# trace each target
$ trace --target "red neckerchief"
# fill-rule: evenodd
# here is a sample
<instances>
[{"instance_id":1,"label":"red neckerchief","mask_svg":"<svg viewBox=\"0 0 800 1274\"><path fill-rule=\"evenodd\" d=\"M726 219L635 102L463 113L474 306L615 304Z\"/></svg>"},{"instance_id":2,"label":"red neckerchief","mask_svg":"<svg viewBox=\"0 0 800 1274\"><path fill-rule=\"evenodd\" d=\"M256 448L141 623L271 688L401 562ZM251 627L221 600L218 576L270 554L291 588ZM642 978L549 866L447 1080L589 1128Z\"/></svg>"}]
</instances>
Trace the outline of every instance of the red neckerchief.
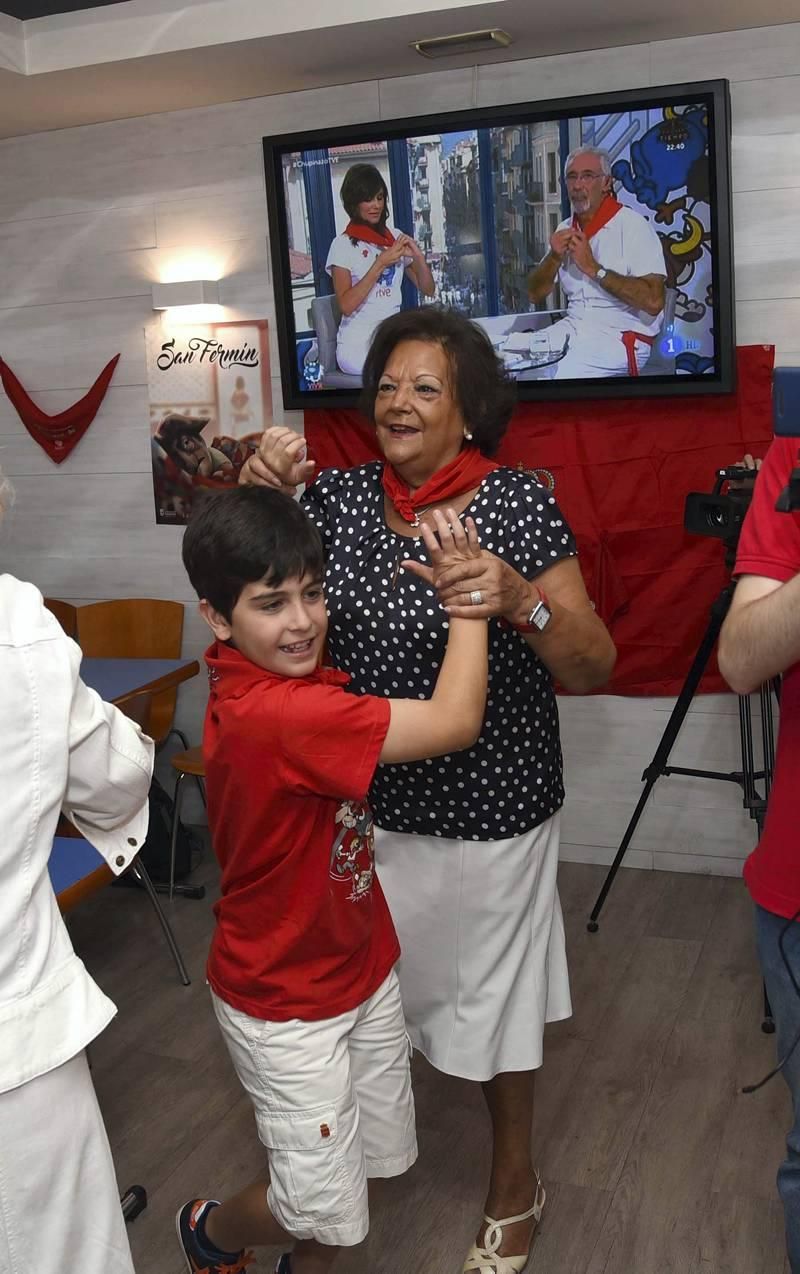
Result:
<instances>
[{"instance_id":1,"label":"red neckerchief","mask_svg":"<svg viewBox=\"0 0 800 1274\"><path fill-rule=\"evenodd\" d=\"M581 227L577 215L573 216L572 229L581 229L587 239L591 238L611 220L620 210L624 206L612 195L607 195L594 214L586 227Z\"/></svg>"},{"instance_id":2,"label":"red neckerchief","mask_svg":"<svg viewBox=\"0 0 800 1274\"><path fill-rule=\"evenodd\" d=\"M408 486L388 462L384 463L382 478L383 489L396 510L405 521L413 525L419 525L418 510L453 499L467 491L479 486L483 478L500 466L482 455L476 447L468 446L463 448L456 458L441 468L424 484L412 494Z\"/></svg>"},{"instance_id":3,"label":"red neckerchief","mask_svg":"<svg viewBox=\"0 0 800 1274\"><path fill-rule=\"evenodd\" d=\"M345 235L353 239L363 241L385 249L390 247L395 243L395 238L385 225L382 231L373 226L358 222L350 221L344 231Z\"/></svg>"},{"instance_id":4,"label":"red neckerchief","mask_svg":"<svg viewBox=\"0 0 800 1274\"><path fill-rule=\"evenodd\" d=\"M78 401L57 414L49 415L36 405L6 363L0 358L0 379L8 397L29 434L42 448L55 463L59 464L66 459L85 433L94 419L104 398L120 356L118 353L105 367L90 390Z\"/></svg>"}]
</instances>

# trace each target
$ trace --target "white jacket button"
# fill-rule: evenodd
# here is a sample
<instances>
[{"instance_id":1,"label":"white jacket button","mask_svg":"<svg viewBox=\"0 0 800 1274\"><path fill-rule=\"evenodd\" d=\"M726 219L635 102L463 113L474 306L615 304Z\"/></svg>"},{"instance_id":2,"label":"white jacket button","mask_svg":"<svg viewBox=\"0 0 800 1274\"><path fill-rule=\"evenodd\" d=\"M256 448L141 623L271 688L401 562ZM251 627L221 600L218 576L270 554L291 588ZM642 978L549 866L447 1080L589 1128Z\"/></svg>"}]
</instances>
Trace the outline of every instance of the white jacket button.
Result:
<instances>
[{"instance_id":1,"label":"white jacket button","mask_svg":"<svg viewBox=\"0 0 800 1274\"><path fill-rule=\"evenodd\" d=\"M115 862L118 867L121 867L125 865L125 857L122 855L117 855Z\"/></svg>"},{"instance_id":2,"label":"white jacket button","mask_svg":"<svg viewBox=\"0 0 800 1274\"><path fill-rule=\"evenodd\" d=\"M135 847L137 844L136 838L130 837L128 838L127 839L127 843L131 846Z\"/></svg>"}]
</instances>

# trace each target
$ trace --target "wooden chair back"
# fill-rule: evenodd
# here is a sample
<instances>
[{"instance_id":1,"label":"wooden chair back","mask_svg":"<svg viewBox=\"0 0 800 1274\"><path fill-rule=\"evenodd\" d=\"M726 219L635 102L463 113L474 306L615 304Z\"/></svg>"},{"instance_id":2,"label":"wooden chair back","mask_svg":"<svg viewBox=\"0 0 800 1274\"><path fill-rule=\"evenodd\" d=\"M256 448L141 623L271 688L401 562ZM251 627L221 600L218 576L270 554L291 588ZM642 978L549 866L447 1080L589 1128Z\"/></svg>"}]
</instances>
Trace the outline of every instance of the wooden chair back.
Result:
<instances>
[{"instance_id":1,"label":"wooden chair back","mask_svg":"<svg viewBox=\"0 0 800 1274\"><path fill-rule=\"evenodd\" d=\"M78 611L78 640L84 655L91 657L122 658L179 658L181 654L184 617L184 606L178 602L154 599L120 599L81 606ZM143 727L158 745L165 740L172 726L177 698L177 688L152 696L148 725Z\"/></svg>"},{"instance_id":2,"label":"wooden chair back","mask_svg":"<svg viewBox=\"0 0 800 1274\"><path fill-rule=\"evenodd\" d=\"M77 614L77 608L72 604L56 599L44 597L43 601L46 608L55 616L65 633L71 638L76 639L78 625Z\"/></svg>"},{"instance_id":3,"label":"wooden chair back","mask_svg":"<svg viewBox=\"0 0 800 1274\"><path fill-rule=\"evenodd\" d=\"M121 713L140 726L143 731L148 732L152 710L153 696L150 692L139 692L121 700L116 705Z\"/></svg>"}]
</instances>

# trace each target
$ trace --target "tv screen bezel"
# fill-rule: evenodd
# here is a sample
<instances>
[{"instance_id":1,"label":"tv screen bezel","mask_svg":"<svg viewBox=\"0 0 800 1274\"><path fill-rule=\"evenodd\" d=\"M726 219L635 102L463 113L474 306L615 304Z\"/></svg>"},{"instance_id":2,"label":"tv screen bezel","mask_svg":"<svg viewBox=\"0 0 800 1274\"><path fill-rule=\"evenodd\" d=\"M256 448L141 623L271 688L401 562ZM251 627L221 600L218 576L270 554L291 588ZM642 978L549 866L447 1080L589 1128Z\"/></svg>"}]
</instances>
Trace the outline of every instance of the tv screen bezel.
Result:
<instances>
[{"instance_id":1,"label":"tv screen bezel","mask_svg":"<svg viewBox=\"0 0 800 1274\"><path fill-rule=\"evenodd\" d=\"M516 383L519 402L583 399L727 394L736 388L731 167L731 112L729 80L720 79L529 102L513 103L287 133L263 137L263 148L273 289L284 407L288 410L351 408L359 405L359 391L339 388L301 391L297 363L282 162L285 153L359 142L384 141L475 128L505 126L584 116L619 108L646 109L666 101L676 106L708 101L713 111L713 128L709 128L709 177L712 209L711 244L717 372L713 374L594 378L581 381L536 380Z\"/></svg>"}]
</instances>

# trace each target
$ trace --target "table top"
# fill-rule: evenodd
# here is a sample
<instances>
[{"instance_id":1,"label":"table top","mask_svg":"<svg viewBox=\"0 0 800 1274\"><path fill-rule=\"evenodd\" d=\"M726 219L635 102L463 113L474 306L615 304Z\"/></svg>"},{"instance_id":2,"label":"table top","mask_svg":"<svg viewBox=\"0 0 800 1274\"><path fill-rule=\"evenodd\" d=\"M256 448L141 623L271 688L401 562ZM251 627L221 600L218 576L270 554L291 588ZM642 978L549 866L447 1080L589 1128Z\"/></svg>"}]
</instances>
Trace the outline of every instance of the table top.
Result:
<instances>
[{"instance_id":1,"label":"table top","mask_svg":"<svg viewBox=\"0 0 800 1274\"><path fill-rule=\"evenodd\" d=\"M107 702L116 702L136 693L145 692L157 693L173 688L197 675L200 669L197 660L172 659L116 658L83 657L80 676L85 684L96 691Z\"/></svg>"},{"instance_id":2,"label":"table top","mask_svg":"<svg viewBox=\"0 0 800 1274\"><path fill-rule=\"evenodd\" d=\"M84 897L111 881L113 874L98 851L83 838L55 836L48 864L48 870L51 882L62 910L66 910Z\"/></svg>"}]
</instances>

